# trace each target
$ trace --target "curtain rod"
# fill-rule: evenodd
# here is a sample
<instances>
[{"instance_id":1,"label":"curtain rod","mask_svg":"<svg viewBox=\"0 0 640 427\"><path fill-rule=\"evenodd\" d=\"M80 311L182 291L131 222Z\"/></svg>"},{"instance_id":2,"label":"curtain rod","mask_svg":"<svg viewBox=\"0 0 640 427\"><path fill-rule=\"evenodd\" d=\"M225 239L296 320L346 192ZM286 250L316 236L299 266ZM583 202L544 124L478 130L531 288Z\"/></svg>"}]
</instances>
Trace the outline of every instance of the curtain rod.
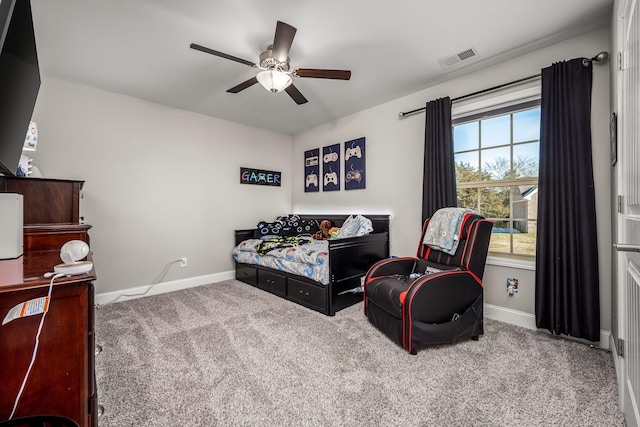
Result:
<instances>
[{"instance_id":1,"label":"curtain rod","mask_svg":"<svg viewBox=\"0 0 640 427\"><path fill-rule=\"evenodd\" d=\"M532 80L540 77L542 75L539 73L534 75L533 75L516 80L492 87L461 96L452 99L451 101L452 103L458 101L478 95L486 93L500 89L509 86L530 80ZM402 118L406 116L426 110L426 106L420 108L405 112L400 112L398 117Z\"/></svg>"},{"instance_id":2,"label":"curtain rod","mask_svg":"<svg viewBox=\"0 0 640 427\"><path fill-rule=\"evenodd\" d=\"M541 73L536 74L516 80L496 86L458 97L451 100L451 102L459 101L468 98L503 88L508 86L535 79L540 77ZM588 66L591 62L604 63L609 59L609 54L607 51L603 51L590 58L583 58L582 62L584 66ZM426 110L426 106L406 112L400 112L398 117L402 118L409 115Z\"/></svg>"}]
</instances>

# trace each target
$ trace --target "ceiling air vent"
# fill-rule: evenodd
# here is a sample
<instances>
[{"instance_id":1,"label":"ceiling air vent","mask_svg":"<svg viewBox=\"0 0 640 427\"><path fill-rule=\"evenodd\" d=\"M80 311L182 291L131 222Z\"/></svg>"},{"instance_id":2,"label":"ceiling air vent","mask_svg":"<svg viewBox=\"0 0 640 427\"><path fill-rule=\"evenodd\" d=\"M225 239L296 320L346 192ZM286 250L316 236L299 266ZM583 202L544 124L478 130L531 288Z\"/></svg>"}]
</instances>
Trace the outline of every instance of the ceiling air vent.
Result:
<instances>
[{"instance_id":1,"label":"ceiling air vent","mask_svg":"<svg viewBox=\"0 0 640 427\"><path fill-rule=\"evenodd\" d=\"M475 48L472 47L459 53L438 59L438 61L441 66L445 70L462 62L468 60L477 56L477 52Z\"/></svg>"}]
</instances>

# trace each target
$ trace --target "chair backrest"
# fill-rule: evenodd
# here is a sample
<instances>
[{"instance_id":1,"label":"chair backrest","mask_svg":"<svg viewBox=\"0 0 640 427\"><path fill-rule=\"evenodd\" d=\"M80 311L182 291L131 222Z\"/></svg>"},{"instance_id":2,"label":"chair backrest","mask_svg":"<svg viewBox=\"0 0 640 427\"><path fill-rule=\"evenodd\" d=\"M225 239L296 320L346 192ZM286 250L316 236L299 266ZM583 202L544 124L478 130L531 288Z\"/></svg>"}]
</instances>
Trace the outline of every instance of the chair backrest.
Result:
<instances>
[{"instance_id":1,"label":"chair backrest","mask_svg":"<svg viewBox=\"0 0 640 427\"><path fill-rule=\"evenodd\" d=\"M466 214L462 222L460 237L457 250L454 255L450 255L444 252L434 249L423 243L424 238L430 219L427 219L424 223L418 246L417 257L440 264L455 267L459 267L470 271L481 280L484 272L493 223L476 214Z\"/></svg>"}]
</instances>

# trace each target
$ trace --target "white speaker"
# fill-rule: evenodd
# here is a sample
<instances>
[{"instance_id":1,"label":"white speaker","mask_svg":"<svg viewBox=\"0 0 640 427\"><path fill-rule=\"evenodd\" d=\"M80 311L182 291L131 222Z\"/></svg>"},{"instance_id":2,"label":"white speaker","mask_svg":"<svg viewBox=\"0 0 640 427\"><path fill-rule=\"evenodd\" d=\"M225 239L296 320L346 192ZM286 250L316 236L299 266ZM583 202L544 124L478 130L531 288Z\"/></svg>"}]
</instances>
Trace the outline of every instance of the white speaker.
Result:
<instances>
[{"instance_id":1,"label":"white speaker","mask_svg":"<svg viewBox=\"0 0 640 427\"><path fill-rule=\"evenodd\" d=\"M13 259L20 257L23 253L23 197L21 194L7 193L0 193L0 260Z\"/></svg>"}]
</instances>

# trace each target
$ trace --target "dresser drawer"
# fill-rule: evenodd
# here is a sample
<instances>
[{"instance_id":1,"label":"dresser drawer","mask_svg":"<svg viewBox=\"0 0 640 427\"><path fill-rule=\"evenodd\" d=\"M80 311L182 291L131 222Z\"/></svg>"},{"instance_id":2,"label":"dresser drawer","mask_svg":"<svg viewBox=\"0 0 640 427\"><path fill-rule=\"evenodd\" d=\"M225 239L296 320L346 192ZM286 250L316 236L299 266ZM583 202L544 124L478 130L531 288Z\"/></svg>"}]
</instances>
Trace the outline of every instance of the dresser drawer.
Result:
<instances>
[{"instance_id":1,"label":"dresser drawer","mask_svg":"<svg viewBox=\"0 0 640 427\"><path fill-rule=\"evenodd\" d=\"M280 296L285 296L287 292L287 278L281 275L276 274L268 271L263 270L259 270L258 275L258 282L257 287L273 293Z\"/></svg>"},{"instance_id":2,"label":"dresser drawer","mask_svg":"<svg viewBox=\"0 0 640 427\"><path fill-rule=\"evenodd\" d=\"M310 284L294 279L290 278L288 282L287 296L291 299L302 303L306 305L310 305L319 309L325 312L327 305L327 287L321 287Z\"/></svg>"},{"instance_id":3,"label":"dresser drawer","mask_svg":"<svg viewBox=\"0 0 640 427\"><path fill-rule=\"evenodd\" d=\"M53 225L51 226L24 226L23 242L25 252L51 251L50 250L60 251L61 247L67 242L73 240L80 240L89 243L88 230L90 226L80 225L58 226Z\"/></svg>"},{"instance_id":4,"label":"dresser drawer","mask_svg":"<svg viewBox=\"0 0 640 427\"><path fill-rule=\"evenodd\" d=\"M236 279L245 283L252 284L250 285L257 286L257 269L251 265L236 263Z\"/></svg>"}]
</instances>

